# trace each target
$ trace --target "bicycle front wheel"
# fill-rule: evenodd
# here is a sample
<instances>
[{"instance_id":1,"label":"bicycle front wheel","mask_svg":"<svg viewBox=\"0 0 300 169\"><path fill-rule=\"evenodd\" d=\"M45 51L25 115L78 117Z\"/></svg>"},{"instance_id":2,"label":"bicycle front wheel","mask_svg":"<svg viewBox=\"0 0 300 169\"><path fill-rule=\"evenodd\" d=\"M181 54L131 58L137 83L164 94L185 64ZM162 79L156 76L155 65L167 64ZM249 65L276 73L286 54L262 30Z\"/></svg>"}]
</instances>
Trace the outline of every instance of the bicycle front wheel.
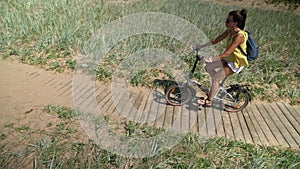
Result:
<instances>
[{"instance_id":1,"label":"bicycle front wheel","mask_svg":"<svg viewBox=\"0 0 300 169\"><path fill-rule=\"evenodd\" d=\"M172 85L166 89L165 98L168 104L175 106L179 106L183 105L187 103L191 100L192 96L192 92L190 88L186 86L181 86L183 87L176 85Z\"/></svg>"},{"instance_id":2,"label":"bicycle front wheel","mask_svg":"<svg viewBox=\"0 0 300 169\"><path fill-rule=\"evenodd\" d=\"M249 93L245 92L244 92L235 91L228 93L223 97L223 101L224 109L225 110L229 112L237 112L242 110L248 105L250 101L250 97Z\"/></svg>"}]
</instances>

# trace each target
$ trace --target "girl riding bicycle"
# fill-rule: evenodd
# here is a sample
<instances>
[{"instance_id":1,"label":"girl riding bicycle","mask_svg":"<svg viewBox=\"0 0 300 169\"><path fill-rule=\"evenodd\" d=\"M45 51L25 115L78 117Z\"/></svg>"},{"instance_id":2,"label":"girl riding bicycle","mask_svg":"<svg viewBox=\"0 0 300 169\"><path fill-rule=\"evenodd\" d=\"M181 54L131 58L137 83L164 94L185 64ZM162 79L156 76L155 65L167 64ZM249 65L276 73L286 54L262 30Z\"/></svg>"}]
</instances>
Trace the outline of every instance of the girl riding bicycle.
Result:
<instances>
[{"instance_id":1,"label":"girl riding bicycle","mask_svg":"<svg viewBox=\"0 0 300 169\"><path fill-rule=\"evenodd\" d=\"M238 73L245 67L243 66L248 66L247 58L238 47L239 46L246 52L246 42L248 38L248 34L244 31L245 23L247 16L247 11L243 9L244 10L238 10L229 12L228 16L225 23L228 29L223 33L215 39L208 43L201 45L199 45L195 48L202 48L208 46L213 45L218 43L226 38L228 38L226 49L223 53L217 56L208 59L204 59L204 62L208 64L204 67L211 77L212 83L210 91L207 99L199 101L199 104L204 105L208 107L211 106L213 98L217 93L220 86L220 82L226 78L234 73ZM222 68L218 70L217 68Z\"/></svg>"}]
</instances>

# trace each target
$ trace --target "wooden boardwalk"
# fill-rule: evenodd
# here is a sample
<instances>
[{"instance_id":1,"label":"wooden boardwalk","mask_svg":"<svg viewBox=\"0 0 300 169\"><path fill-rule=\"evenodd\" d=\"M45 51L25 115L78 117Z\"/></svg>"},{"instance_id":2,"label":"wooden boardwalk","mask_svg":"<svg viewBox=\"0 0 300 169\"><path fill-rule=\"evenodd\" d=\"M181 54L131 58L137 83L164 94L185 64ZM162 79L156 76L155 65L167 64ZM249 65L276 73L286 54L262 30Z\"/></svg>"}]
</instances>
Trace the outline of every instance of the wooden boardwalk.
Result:
<instances>
[{"instance_id":1,"label":"wooden boardwalk","mask_svg":"<svg viewBox=\"0 0 300 169\"><path fill-rule=\"evenodd\" d=\"M127 94L123 93L124 100L121 98L122 90L120 93L118 102L114 101L112 94L108 88L99 87L97 91L97 96L98 108L106 115L117 117L120 119L129 119L138 123L142 123L153 127L164 128L168 130L174 130L183 133L190 132L199 134L205 137L225 137L229 139L242 141L248 143L259 145L273 146L295 148L299 148L300 142L300 106L291 106L288 104L279 102L275 103L259 103L251 104L241 112L231 113L219 110L217 105L210 108L202 108L193 103L182 106L175 106L167 105L164 99L164 95L162 89L144 89L129 91Z\"/></svg>"},{"instance_id":2,"label":"wooden boardwalk","mask_svg":"<svg viewBox=\"0 0 300 169\"><path fill-rule=\"evenodd\" d=\"M197 133L204 137L225 137L229 139L238 140L248 143L259 145L299 148L300 142L300 106L291 106L285 103L251 103L245 110L235 113L230 113L219 110L217 105L210 109L199 108L197 104L193 103L187 105L174 107L166 104L164 97L164 92L160 89L146 89L130 88L125 90L121 88L112 88L112 86L98 84L92 85L79 84L75 87L73 75L57 74L27 65L2 61L0 69L2 80L0 84L14 87L10 90L18 90L15 96L5 89L1 88L1 98L2 114L21 108L25 105L32 102L37 105L50 104L64 105L74 108L73 102L89 107L93 104L102 111L104 115L109 115L111 120L129 120L155 127L164 128L167 130L173 130L182 133L190 132ZM8 106L7 102L16 102L13 107ZM20 94L27 97L23 100L18 99ZM23 78L15 78L10 76L15 75Z\"/></svg>"}]
</instances>

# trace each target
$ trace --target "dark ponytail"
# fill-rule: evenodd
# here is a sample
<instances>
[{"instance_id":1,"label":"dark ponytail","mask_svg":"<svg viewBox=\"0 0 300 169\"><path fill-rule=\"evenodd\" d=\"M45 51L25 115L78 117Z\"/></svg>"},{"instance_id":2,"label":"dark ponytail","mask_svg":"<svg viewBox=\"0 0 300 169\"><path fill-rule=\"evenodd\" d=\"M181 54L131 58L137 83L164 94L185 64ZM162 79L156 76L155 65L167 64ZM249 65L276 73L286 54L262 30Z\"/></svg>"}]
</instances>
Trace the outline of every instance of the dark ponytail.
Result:
<instances>
[{"instance_id":1,"label":"dark ponytail","mask_svg":"<svg viewBox=\"0 0 300 169\"><path fill-rule=\"evenodd\" d=\"M234 22L238 22L237 27L238 27L243 30L244 30L245 25L247 16L247 11L244 9L240 11L239 10L235 11L232 11L228 14L231 16L233 16L233 20Z\"/></svg>"},{"instance_id":2,"label":"dark ponytail","mask_svg":"<svg viewBox=\"0 0 300 169\"><path fill-rule=\"evenodd\" d=\"M242 21L240 29L242 29L243 30L245 26L247 15L247 11L244 9L240 11L240 15L243 17L243 21Z\"/></svg>"}]
</instances>

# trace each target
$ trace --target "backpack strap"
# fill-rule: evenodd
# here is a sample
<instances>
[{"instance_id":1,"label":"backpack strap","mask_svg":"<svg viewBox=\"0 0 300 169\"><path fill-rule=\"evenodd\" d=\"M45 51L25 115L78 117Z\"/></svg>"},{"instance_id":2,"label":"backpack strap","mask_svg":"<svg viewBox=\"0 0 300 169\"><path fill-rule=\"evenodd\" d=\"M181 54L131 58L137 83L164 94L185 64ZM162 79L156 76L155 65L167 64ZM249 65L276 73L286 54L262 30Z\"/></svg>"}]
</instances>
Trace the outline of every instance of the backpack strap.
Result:
<instances>
[{"instance_id":1,"label":"backpack strap","mask_svg":"<svg viewBox=\"0 0 300 169\"><path fill-rule=\"evenodd\" d=\"M247 56L246 52L242 49L240 45L239 44L238 49L246 56Z\"/></svg>"},{"instance_id":2,"label":"backpack strap","mask_svg":"<svg viewBox=\"0 0 300 169\"><path fill-rule=\"evenodd\" d=\"M242 49L240 45L239 44L238 49L246 56L247 56L246 52ZM246 30L245 32L248 34L249 34Z\"/></svg>"}]
</instances>

